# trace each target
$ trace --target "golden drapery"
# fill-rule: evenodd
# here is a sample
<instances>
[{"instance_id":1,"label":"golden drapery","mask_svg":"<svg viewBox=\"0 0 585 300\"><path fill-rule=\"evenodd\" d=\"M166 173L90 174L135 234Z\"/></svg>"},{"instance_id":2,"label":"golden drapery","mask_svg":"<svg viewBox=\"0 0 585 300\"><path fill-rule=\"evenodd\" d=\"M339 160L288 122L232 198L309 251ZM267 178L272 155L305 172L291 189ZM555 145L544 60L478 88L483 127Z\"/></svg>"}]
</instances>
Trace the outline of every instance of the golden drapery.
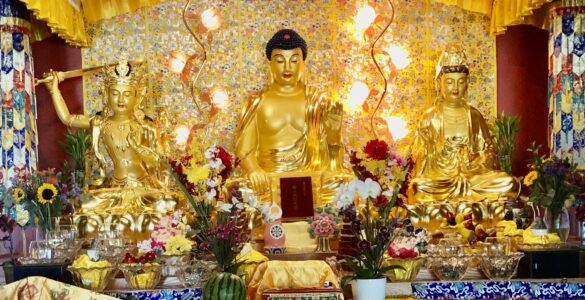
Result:
<instances>
[{"instance_id":1,"label":"golden drapery","mask_svg":"<svg viewBox=\"0 0 585 300\"><path fill-rule=\"evenodd\" d=\"M542 27L547 15L546 12L536 11L554 0L434 0L438 2L450 5L456 5L466 10L472 11L490 16L491 20L490 33L495 35L504 33L508 26L523 24L528 24Z\"/></svg>"},{"instance_id":2,"label":"golden drapery","mask_svg":"<svg viewBox=\"0 0 585 300\"><path fill-rule=\"evenodd\" d=\"M89 39L85 29L84 18L82 12L73 7L67 0L21 0L34 15L39 20L45 21L52 32L58 35L70 44L74 46L84 47L88 45Z\"/></svg>"},{"instance_id":3,"label":"golden drapery","mask_svg":"<svg viewBox=\"0 0 585 300\"><path fill-rule=\"evenodd\" d=\"M111 18L125 13L132 12L143 7L154 5L161 3L161 0L82 0L84 15L87 23L93 23L105 19Z\"/></svg>"}]
</instances>

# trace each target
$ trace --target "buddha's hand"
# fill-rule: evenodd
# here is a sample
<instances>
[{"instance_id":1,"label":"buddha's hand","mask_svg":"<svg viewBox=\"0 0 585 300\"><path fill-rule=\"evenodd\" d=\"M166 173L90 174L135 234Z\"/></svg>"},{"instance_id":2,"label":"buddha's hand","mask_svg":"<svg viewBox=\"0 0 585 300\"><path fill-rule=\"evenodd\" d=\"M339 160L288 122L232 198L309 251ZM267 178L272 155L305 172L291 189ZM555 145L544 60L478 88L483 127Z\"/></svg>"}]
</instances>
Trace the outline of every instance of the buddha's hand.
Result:
<instances>
[{"instance_id":1,"label":"buddha's hand","mask_svg":"<svg viewBox=\"0 0 585 300\"><path fill-rule=\"evenodd\" d=\"M325 123L325 129L327 136L329 144L330 143L340 142L341 138L341 129L343 117L343 107L341 103L335 101L330 107L328 111L327 116Z\"/></svg>"},{"instance_id":2,"label":"buddha's hand","mask_svg":"<svg viewBox=\"0 0 585 300\"><path fill-rule=\"evenodd\" d=\"M258 194L262 194L268 191L271 183L270 176L268 173L263 170L253 170L248 176L248 178L252 185L252 187Z\"/></svg>"},{"instance_id":3,"label":"buddha's hand","mask_svg":"<svg viewBox=\"0 0 585 300\"><path fill-rule=\"evenodd\" d=\"M44 82L45 87L50 91L57 90L58 88L59 83L63 81L63 72L51 71L49 73L45 73L45 78L49 79L48 80Z\"/></svg>"}]
</instances>

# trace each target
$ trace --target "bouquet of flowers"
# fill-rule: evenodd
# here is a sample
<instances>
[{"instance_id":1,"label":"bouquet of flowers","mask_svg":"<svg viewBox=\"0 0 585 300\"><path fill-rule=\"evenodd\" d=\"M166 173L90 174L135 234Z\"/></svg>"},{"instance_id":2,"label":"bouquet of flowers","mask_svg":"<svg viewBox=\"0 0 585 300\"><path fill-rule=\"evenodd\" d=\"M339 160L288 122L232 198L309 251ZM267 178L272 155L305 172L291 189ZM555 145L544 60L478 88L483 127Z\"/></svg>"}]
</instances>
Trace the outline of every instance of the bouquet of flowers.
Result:
<instances>
[{"instance_id":1,"label":"bouquet of flowers","mask_svg":"<svg viewBox=\"0 0 585 300\"><path fill-rule=\"evenodd\" d=\"M357 244L355 255L349 257L344 261L355 271L355 276L345 278L345 280L360 279L376 279L385 277L385 272L397 266L383 266L383 258L394 237L396 228L400 225L400 221L391 216L391 210L399 201L399 192L408 172L408 166L402 157L390 149L386 142L376 139L368 142L363 150L350 153L350 161L357 178L340 188L335 201L337 207L341 212L346 223L351 223L351 229Z\"/></svg>"},{"instance_id":2,"label":"bouquet of flowers","mask_svg":"<svg viewBox=\"0 0 585 300\"><path fill-rule=\"evenodd\" d=\"M181 211L175 211L173 214L164 216L156 223L149 239L143 241L137 244L139 253L148 253L153 251L158 255L179 255L191 251L194 242L189 239L191 228L182 220Z\"/></svg>"},{"instance_id":3,"label":"bouquet of flowers","mask_svg":"<svg viewBox=\"0 0 585 300\"><path fill-rule=\"evenodd\" d=\"M70 174L62 172L57 173L52 169L32 172L16 178L13 183L12 187L7 190L3 198L5 205L16 207L20 206L29 211L30 215L34 217L32 224L38 224L44 232L54 229L55 222L59 217L73 214L74 210L74 201L79 198L81 194L81 190L80 186L77 182L77 176L75 172Z\"/></svg>"},{"instance_id":4,"label":"bouquet of flowers","mask_svg":"<svg viewBox=\"0 0 585 300\"><path fill-rule=\"evenodd\" d=\"M222 194L223 186L239 162L221 146L213 146L207 147L205 143L206 138L192 138L187 156L175 161L169 161L172 171L179 186L197 214L196 223L198 249L213 254L223 272L235 273L242 262L236 261L237 255L243 247L243 243L247 241L248 236L247 232L242 230L243 198L240 190L233 190L226 200ZM215 208L216 214L212 217Z\"/></svg>"},{"instance_id":5,"label":"bouquet of flowers","mask_svg":"<svg viewBox=\"0 0 585 300\"><path fill-rule=\"evenodd\" d=\"M568 158L562 159L556 157L548 158L539 155L541 146L536 146L533 144L529 150L533 155L533 160L530 166L531 170L524 179L524 185L530 188L530 192L529 201L537 205L547 208L551 214L551 228L554 228L554 222L561 214L562 210L566 205L567 200L577 191L577 187L569 182L575 171L576 167Z\"/></svg>"},{"instance_id":6,"label":"bouquet of flowers","mask_svg":"<svg viewBox=\"0 0 585 300\"><path fill-rule=\"evenodd\" d=\"M187 199L194 209L197 215L197 228L204 228L208 226L210 221L210 217L215 203L220 199L222 188L228 177L230 176L238 162L235 160L233 155L228 152L221 146L211 146L205 149L205 139L193 138L188 151L189 154L177 160L171 160L169 163L173 174L180 188Z\"/></svg>"}]
</instances>

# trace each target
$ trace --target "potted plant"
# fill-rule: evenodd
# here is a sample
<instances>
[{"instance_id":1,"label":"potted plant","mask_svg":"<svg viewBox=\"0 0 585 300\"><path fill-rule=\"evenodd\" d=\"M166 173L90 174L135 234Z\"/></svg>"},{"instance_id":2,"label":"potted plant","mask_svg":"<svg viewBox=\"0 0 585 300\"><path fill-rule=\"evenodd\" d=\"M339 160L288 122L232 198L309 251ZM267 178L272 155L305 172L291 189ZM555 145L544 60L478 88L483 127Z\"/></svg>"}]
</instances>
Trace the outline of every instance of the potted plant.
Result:
<instances>
[{"instance_id":1,"label":"potted plant","mask_svg":"<svg viewBox=\"0 0 585 300\"><path fill-rule=\"evenodd\" d=\"M517 117L508 115L502 113L499 117L495 119L494 125L491 129L491 133L493 145L497 154L497 161L501 170L511 175L512 175L512 166L513 158L516 142L516 136L519 130L519 120Z\"/></svg>"},{"instance_id":2,"label":"potted plant","mask_svg":"<svg viewBox=\"0 0 585 300\"><path fill-rule=\"evenodd\" d=\"M400 266L384 265L384 255L392 242L395 228L399 225L398 219L392 217L391 213L399 198L399 192L408 172L409 167L401 156L391 150L386 142L376 139L368 142L362 150L352 152L350 156L352 167L357 178L341 187L336 196L335 203L343 216L345 222L351 223L351 229L356 245L355 254L346 257L345 262L355 274L342 278L342 286L351 280L355 300L383 300L385 295L386 272Z\"/></svg>"}]
</instances>

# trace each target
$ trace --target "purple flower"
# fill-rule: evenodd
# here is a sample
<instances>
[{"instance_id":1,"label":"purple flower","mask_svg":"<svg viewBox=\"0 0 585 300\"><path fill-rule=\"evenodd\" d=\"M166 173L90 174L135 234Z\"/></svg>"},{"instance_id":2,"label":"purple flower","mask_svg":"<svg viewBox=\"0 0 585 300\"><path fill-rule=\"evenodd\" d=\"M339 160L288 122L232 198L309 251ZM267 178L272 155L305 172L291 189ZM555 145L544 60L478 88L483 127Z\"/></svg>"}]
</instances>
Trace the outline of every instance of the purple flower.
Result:
<instances>
[{"instance_id":1,"label":"purple flower","mask_svg":"<svg viewBox=\"0 0 585 300\"><path fill-rule=\"evenodd\" d=\"M210 246L208 242L206 241L203 242L199 244L199 249L203 251L206 251L210 249Z\"/></svg>"},{"instance_id":2,"label":"purple flower","mask_svg":"<svg viewBox=\"0 0 585 300\"><path fill-rule=\"evenodd\" d=\"M358 242L358 248L364 250L369 249L370 245L370 243L366 240L360 240L362 241Z\"/></svg>"}]
</instances>

